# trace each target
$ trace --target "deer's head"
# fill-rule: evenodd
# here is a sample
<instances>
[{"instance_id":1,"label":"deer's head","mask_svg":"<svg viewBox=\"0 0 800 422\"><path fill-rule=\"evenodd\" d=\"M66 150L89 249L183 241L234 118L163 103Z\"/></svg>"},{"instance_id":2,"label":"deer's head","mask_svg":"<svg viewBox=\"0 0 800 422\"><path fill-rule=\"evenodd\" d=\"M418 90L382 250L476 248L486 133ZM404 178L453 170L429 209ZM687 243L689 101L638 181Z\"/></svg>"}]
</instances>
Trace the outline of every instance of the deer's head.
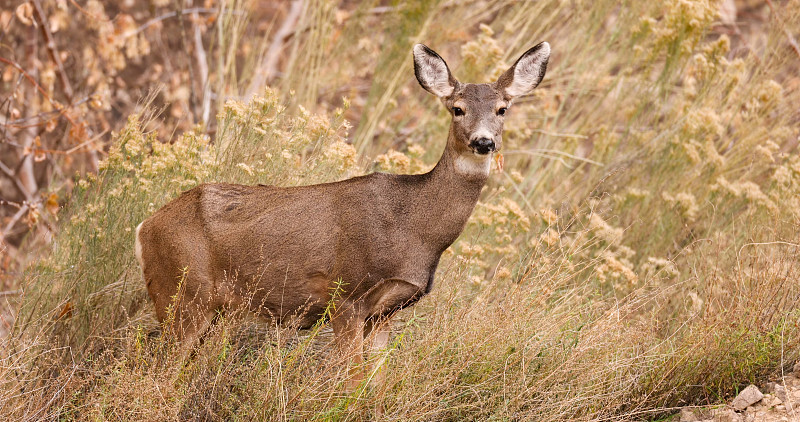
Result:
<instances>
[{"instance_id":1,"label":"deer's head","mask_svg":"<svg viewBox=\"0 0 800 422\"><path fill-rule=\"evenodd\" d=\"M504 119L514 98L531 92L543 79L550 54L549 43L543 42L526 51L496 82L484 84L461 83L454 78L444 60L434 51L422 44L415 45L413 49L415 74L421 86L428 91L440 98L452 116L448 146L456 152L456 169L466 173L489 173L491 154L501 149Z\"/></svg>"}]
</instances>

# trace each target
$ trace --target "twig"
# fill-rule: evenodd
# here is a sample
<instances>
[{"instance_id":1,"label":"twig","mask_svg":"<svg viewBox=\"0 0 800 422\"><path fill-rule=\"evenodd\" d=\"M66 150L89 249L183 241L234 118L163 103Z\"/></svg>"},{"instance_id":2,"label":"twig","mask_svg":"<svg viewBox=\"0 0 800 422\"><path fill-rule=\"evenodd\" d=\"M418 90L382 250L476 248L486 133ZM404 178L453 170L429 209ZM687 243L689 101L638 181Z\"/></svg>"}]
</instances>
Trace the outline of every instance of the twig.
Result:
<instances>
[{"instance_id":1,"label":"twig","mask_svg":"<svg viewBox=\"0 0 800 422\"><path fill-rule=\"evenodd\" d=\"M557 157L560 155L572 159L595 165L603 167L605 165L600 162L577 156L572 154L557 150L549 149L533 149L529 150L515 150L507 151L506 154L524 154L540 156L557 160L569 168L573 168L567 164L562 157Z\"/></svg>"},{"instance_id":2,"label":"twig","mask_svg":"<svg viewBox=\"0 0 800 422\"><path fill-rule=\"evenodd\" d=\"M99 134L92 138L76 146L65 151L52 151L48 150L44 152L47 152L69 155L81 148L97 140L107 133L107 129Z\"/></svg>"},{"instance_id":3,"label":"twig","mask_svg":"<svg viewBox=\"0 0 800 422\"><path fill-rule=\"evenodd\" d=\"M16 224L28 210L30 205L26 202L11 218L7 225L0 234L4 239L7 235Z\"/></svg>"},{"instance_id":4,"label":"twig","mask_svg":"<svg viewBox=\"0 0 800 422\"><path fill-rule=\"evenodd\" d=\"M20 289L16 289L18 290L13 290L1 291L0 293L0 297L9 296L14 296L22 294L23 291Z\"/></svg>"},{"instance_id":5,"label":"twig","mask_svg":"<svg viewBox=\"0 0 800 422\"><path fill-rule=\"evenodd\" d=\"M254 77L249 86L246 92L245 98L249 99L262 90L264 86L276 72L278 61L286 39L293 33L303 7L303 0L294 0L291 4L290 9L280 28L276 32L260 66L256 70Z\"/></svg>"},{"instance_id":6,"label":"twig","mask_svg":"<svg viewBox=\"0 0 800 422\"><path fill-rule=\"evenodd\" d=\"M588 136L576 134L561 133L553 132L537 129L532 132L544 134L549 136L560 137L571 138L584 139L588 139Z\"/></svg>"},{"instance_id":7,"label":"twig","mask_svg":"<svg viewBox=\"0 0 800 422\"><path fill-rule=\"evenodd\" d=\"M64 107L59 104L53 100L31 75L26 71L18 64L10 60L0 57L0 62L5 63L13 67L25 77L40 93L55 109L61 111ZM64 116L72 125L76 125L75 121L68 115L64 114ZM26 119L32 118L34 116L27 116Z\"/></svg>"},{"instance_id":8,"label":"twig","mask_svg":"<svg viewBox=\"0 0 800 422\"><path fill-rule=\"evenodd\" d=\"M797 42L789 31L788 29L784 28L784 32L786 35L789 43L795 53L799 58L800 56L800 47Z\"/></svg>"},{"instance_id":9,"label":"twig","mask_svg":"<svg viewBox=\"0 0 800 422\"><path fill-rule=\"evenodd\" d=\"M45 153L61 155L69 155L89 144L97 140L108 132L108 129L73 147L66 150L57 150L42 148L31 148L30 152L34 154L39 153ZM5 144L18 148L26 148L22 145L18 144L14 142L5 142ZM0 171L4 165L0 161Z\"/></svg>"},{"instance_id":10,"label":"twig","mask_svg":"<svg viewBox=\"0 0 800 422\"><path fill-rule=\"evenodd\" d=\"M83 14L89 18L95 20L100 20L100 17L94 15L88 12L84 9L74 0L70 0L70 3L74 6Z\"/></svg>"},{"instance_id":11,"label":"twig","mask_svg":"<svg viewBox=\"0 0 800 422\"><path fill-rule=\"evenodd\" d=\"M23 196L27 201L33 201L33 193L28 191L27 187L21 182L13 170L8 167L0 160L0 169L8 178L14 182L15 187Z\"/></svg>"},{"instance_id":12,"label":"twig","mask_svg":"<svg viewBox=\"0 0 800 422\"><path fill-rule=\"evenodd\" d=\"M779 22L784 25L784 32L790 45L798 57L800 57L800 48L792 35L786 27L784 22ZM776 12L775 6L771 0L767 0L765 1L770 9L771 15L778 19L779 19L779 15Z\"/></svg>"},{"instance_id":13,"label":"twig","mask_svg":"<svg viewBox=\"0 0 800 422\"><path fill-rule=\"evenodd\" d=\"M745 247L752 246L778 245L791 246L796 248L800 248L800 244L791 242L783 241L771 241L769 242L753 242L747 243L741 246L737 252L737 261L736 265L740 273L742 272L741 267L741 260L740 256Z\"/></svg>"},{"instance_id":14,"label":"twig","mask_svg":"<svg viewBox=\"0 0 800 422\"><path fill-rule=\"evenodd\" d=\"M134 30L126 32L122 36L123 39L137 35L151 26L161 21L177 16L177 11L172 11L149 20ZM200 13L211 14L220 12L215 8L207 8L197 7L195 8L188 8L181 11L181 15L191 14L195 15ZM241 11L232 10L226 12L231 14L240 15L245 13Z\"/></svg>"},{"instance_id":15,"label":"twig","mask_svg":"<svg viewBox=\"0 0 800 422\"><path fill-rule=\"evenodd\" d=\"M58 54L52 34L49 29L49 25L39 0L33 0L34 12L35 17L38 22L46 42L46 47L51 58L56 65L64 94L69 102L72 102L73 90L63 67L63 64Z\"/></svg>"},{"instance_id":16,"label":"twig","mask_svg":"<svg viewBox=\"0 0 800 422\"><path fill-rule=\"evenodd\" d=\"M41 112L35 115L4 122L0 122L0 125L20 129L40 126L46 121L62 117L69 109L87 102L97 93L91 95L83 98L59 109L51 111ZM38 122L27 125L21 125L24 123L38 118ZM44 119L50 115L55 115L51 118Z\"/></svg>"},{"instance_id":17,"label":"twig","mask_svg":"<svg viewBox=\"0 0 800 422\"><path fill-rule=\"evenodd\" d=\"M16 209L18 209L22 207L22 204L17 202L2 200L0 198L0 205L6 205L14 207Z\"/></svg>"}]
</instances>

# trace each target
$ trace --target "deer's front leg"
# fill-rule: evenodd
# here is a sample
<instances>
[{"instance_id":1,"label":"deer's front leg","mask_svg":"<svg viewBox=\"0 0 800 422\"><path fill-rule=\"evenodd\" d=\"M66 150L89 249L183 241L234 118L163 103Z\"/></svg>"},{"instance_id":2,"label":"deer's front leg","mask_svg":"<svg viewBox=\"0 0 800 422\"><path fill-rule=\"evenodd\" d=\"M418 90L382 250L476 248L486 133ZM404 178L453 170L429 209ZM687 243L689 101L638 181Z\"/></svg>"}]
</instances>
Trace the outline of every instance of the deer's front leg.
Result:
<instances>
[{"instance_id":1,"label":"deer's front leg","mask_svg":"<svg viewBox=\"0 0 800 422\"><path fill-rule=\"evenodd\" d=\"M386 358L386 351L389 341L391 328L390 326L391 316L382 318L373 318L366 321L365 326L365 340L367 343L368 359L374 366L369 374L371 385L375 388L382 388L385 379L384 366Z\"/></svg>"},{"instance_id":2,"label":"deer's front leg","mask_svg":"<svg viewBox=\"0 0 800 422\"><path fill-rule=\"evenodd\" d=\"M373 366L369 367L367 375L376 398L375 417L381 419L384 414L384 409L383 402L385 387L385 363L388 352L386 349L389 343L391 327L390 323L391 316L380 318L371 318L366 321L364 335L367 346L369 363Z\"/></svg>"},{"instance_id":3,"label":"deer's front leg","mask_svg":"<svg viewBox=\"0 0 800 422\"><path fill-rule=\"evenodd\" d=\"M361 382L363 378L363 374L360 367L363 362L365 318L351 306L342 306L330 321L334 332L337 357L348 367L349 377L345 387L352 392Z\"/></svg>"}]
</instances>

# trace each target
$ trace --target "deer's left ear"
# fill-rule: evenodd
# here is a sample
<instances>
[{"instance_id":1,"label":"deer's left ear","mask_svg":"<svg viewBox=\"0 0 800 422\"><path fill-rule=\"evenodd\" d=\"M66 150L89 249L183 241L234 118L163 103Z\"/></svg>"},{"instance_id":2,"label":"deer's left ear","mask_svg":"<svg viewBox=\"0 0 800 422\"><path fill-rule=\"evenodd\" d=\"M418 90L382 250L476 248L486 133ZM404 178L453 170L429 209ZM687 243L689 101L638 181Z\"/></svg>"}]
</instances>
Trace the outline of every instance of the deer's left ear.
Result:
<instances>
[{"instance_id":1,"label":"deer's left ear","mask_svg":"<svg viewBox=\"0 0 800 422\"><path fill-rule=\"evenodd\" d=\"M438 97L442 98L450 96L453 92L458 83L450 72L448 67L444 60L434 51L428 47L422 44L416 44L413 49L414 67L416 77L421 86L428 91Z\"/></svg>"},{"instance_id":2,"label":"deer's left ear","mask_svg":"<svg viewBox=\"0 0 800 422\"><path fill-rule=\"evenodd\" d=\"M505 92L506 95L512 98L526 94L532 91L541 81L545 74L550 54L550 45L546 42L542 42L527 51L500 77L496 83L497 88Z\"/></svg>"}]
</instances>

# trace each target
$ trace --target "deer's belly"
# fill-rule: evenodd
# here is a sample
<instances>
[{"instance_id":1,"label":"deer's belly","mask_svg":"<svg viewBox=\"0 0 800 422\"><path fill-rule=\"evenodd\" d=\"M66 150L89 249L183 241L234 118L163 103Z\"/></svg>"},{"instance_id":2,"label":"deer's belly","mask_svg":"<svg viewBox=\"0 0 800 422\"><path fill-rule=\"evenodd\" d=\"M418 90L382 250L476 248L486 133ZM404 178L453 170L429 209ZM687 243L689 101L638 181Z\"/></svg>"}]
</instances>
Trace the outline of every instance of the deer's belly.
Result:
<instances>
[{"instance_id":1,"label":"deer's belly","mask_svg":"<svg viewBox=\"0 0 800 422\"><path fill-rule=\"evenodd\" d=\"M331 298L328 279L316 274L308 275L298 269L292 270L292 266L280 266L258 265L259 271L244 271L241 266L238 273L233 269L233 276L223 277L219 288L230 293L228 303L232 306L243 306L259 316L275 321L283 325L305 328L311 326L323 316Z\"/></svg>"}]
</instances>

